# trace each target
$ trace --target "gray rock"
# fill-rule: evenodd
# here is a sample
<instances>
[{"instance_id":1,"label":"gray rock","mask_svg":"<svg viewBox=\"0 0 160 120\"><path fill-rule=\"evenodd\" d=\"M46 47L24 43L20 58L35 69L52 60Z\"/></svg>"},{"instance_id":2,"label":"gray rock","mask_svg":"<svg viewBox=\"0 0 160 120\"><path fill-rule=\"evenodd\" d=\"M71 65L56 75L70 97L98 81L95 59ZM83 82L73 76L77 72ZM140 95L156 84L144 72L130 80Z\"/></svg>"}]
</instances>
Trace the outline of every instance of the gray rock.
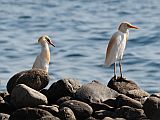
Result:
<instances>
[{"instance_id":1,"label":"gray rock","mask_svg":"<svg viewBox=\"0 0 160 120\"><path fill-rule=\"evenodd\" d=\"M0 91L0 95L3 99L4 98L10 94L6 91Z\"/></svg>"},{"instance_id":2,"label":"gray rock","mask_svg":"<svg viewBox=\"0 0 160 120\"><path fill-rule=\"evenodd\" d=\"M80 101L74 100L69 100L65 102L60 105L60 108L64 107L68 107L74 112L76 119L81 120L83 120L91 116L91 115L93 111L93 109L86 103Z\"/></svg>"},{"instance_id":3,"label":"gray rock","mask_svg":"<svg viewBox=\"0 0 160 120\"><path fill-rule=\"evenodd\" d=\"M113 111L114 109L114 108L106 104L102 103L90 103L89 105L91 106L94 111L102 110L106 110Z\"/></svg>"},{"instance_id":4,"label":"gray rock","mask_svg":"<svg viewBox=\"0 0 160 120\"><path fill-rule=\"evenodd\" d=\"M73 95L76 91L78 89L82 86L81 85L78 80L72 79L64 79L60 80L56 82L51 85L47 92L47 98L49 99L50 103L54 103L55 102L60 98L66 96L73 96Z\"/></svg>"},{"instance_id":5,"label":"gray rock","mask_svg":"<svg viewBox=\"0 0 160 120\"><path fill-rule=\"evenodd\" d=\"M146 118L146 117L143 110L141 109L139 109L127 106L122 106L122 107L117 109L116 112L116 116L119 117L126 118L124 119L131 120L140 120L144 118Z\"/></svg>"},{"instance_id":6,"label":"gray rock","mask_svg":"<svg viewBox=\"0 0 160 120\"><path fill-rule=\"evenodd\" d=\"M10 115L4 113L0 113L0 120L8 120L10 116Z\"/></svg>"},{"instance_id":7,"label":"gray rock","mask_svg":"<svg viewBox=\"0 0 160 120\"><path fill-rule=\"evenodd\" d=\"M138 101L126 96L127 95L120 94L122 95L119 95L116 99L117 107L128 106L141 109L143 107L141 103Z\"/></svg>"},{"instance_id":8,"label":"gray rock","mask_svg":"<svg viewBox=\"0 0 160 120\"><path fill-rule=\"evenodd\" d=\"M45 96L39 92L23 84L18 84L13 90L11 94L11 102L14 106L14 107L18 108L25 107L34 107L38 105L47 104L48 102L46 96Z\"/></svg>"},{"instance_id":9,"label":"gray rock","mask_svg":"<svg viewBox=\"0 0 160 120\"><path fill-rule=\"evenodd\" d=\"M86 119L84 120L98 120L96 118L90 117Z\"/></svg>"},{"instance_id":10,"label":"gray rock","mask_svg":"<svg viewBox=\"0 0 160 120\"><path fill-rule=\"evenodd\" d=\"M44 117L43 117L37 120L61 120L57 117L53 116L46 116Z\"/></svg>"},{"instance_id":11,"label":"gray rock","mask_svg":"<svg viewBox=\"0 0 160 120\"><path fill-rule=\"evenodd\" d=\"M102 84L97 81L92 81L91 83L84 85L79 89L77 91L75 94L75 98L76 98L82 101L89 103L95 102L98 103L102 102L108 99L114 98L119 95L118 94L116 91L115 91Z\"/></svg>"},{"instance_id":12,"label":"gray rock","mask_svg":"<svg viewBox=\"0 0 160 120\"><path fill-rule=\"evenodd\" d=\"M156 114L157 110L158 112L160 108L160 98L151 96L151 97L148 98L145 102L143 106L144 106L143 109L144 107L144 111L146 115L148 118L152 118L153 115Z\"/></svg>"},{"instance_id":13,"label":"gray rock","mask_svg":"<svg viewBox=\"0 0 160 120\"><path fill-rule=\"evenodd\" d=\"M58 110L59 106L55 105L49 105L51 106L45 105L39 105L35 108L39 108L45 110L49 112L54 116L58 116L59 108Z\"/></svg>"},{"instance_id":14,"label":"gray rock","mask_svg":"<svg viewBox=\"0 0 160 120\"><path fill-rule=\"evenodd\" d=\"M62 120L76 120L75 116L73 112L70 108L66 107L63 107L60 109L59 116Z\"/></svg>"},{"instance_id":15,"label":"gray rock","mask_svg":"<svg viewBox=\"0 0 160 120\"><path fill-rule=\"evenodd\" d=\"M51 118L54 116L52 114L46 111L41 109L35 108L26 107L26 108L17 109L14 113L13 111L13 114L11 114L9 119L12 120L41 120L39 119L44 120L48 120L44 118L48 117Z\"/></svg>"},{"instance_id":16,"label":"gray rock","mask_svg":"<svg viewBox=\"0 0 160 120\"><path fill-rule=\"evenodd\" d=\"M33 70L28 70L20 72L16 74L12 77L9 80L7 84L7 90L10 94L11 93L14 87L18 84L24 84L36 90L40 90L47 86L49 82L49 78L50 79L48 75L49 74L44 71L40 69L35 69Z\"/></svg>"},{"instance_id":17,"label":"gray rock","mask_svg":"<svg viewBox=\"0 0 160 120\"><path fill-rule=\"evenodd\" d=\"M160 93L154 93L152 94L151 95L151 96L160 98Z\"/></svg>"}]
</instances>

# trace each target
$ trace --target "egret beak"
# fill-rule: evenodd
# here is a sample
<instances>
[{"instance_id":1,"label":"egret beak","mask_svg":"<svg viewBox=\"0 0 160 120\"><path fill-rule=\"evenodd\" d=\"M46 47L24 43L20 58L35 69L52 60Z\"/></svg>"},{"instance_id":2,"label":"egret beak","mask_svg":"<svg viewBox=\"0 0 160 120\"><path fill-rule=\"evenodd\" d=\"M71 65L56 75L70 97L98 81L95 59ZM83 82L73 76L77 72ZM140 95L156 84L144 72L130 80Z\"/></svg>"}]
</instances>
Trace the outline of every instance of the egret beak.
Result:
<instances>
[{"instance_id":1,"label":"egret beak","mask_svg":"<svg viewBox=\"0 0 160 120\"><path fill-rule=\"evenodd\" d=\"M136 29L140 29L138 27L131 25L128 24L128 27L131 28Z\"/></svg>"},{"instance_id":2,"label":"egret beak","mask_svg":"<svg viewBox=\"0 0 160 120\"><path fill-rule=\"evenodd\" d=\"M53 46L54 48L55 46L51 40L49 43L49 44Z\"/></svg>"}]
</instances>

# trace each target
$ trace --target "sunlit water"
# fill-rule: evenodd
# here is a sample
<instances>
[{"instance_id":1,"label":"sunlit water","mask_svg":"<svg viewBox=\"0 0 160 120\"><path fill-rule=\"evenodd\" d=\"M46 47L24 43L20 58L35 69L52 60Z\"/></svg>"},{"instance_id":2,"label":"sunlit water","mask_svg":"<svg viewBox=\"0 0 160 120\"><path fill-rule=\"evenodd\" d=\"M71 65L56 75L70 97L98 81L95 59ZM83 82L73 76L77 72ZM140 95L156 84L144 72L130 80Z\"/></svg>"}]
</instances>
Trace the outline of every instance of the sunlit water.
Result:
<instances>
[{"instance_id":1,"label":"sunlit water","mask_svg":"<svg viewBox=\"0 0 160 120\"><path fill-rule=\"evenodd\" d=\"M130 34L124 56L123 65L123 70L124 76L136 82L140 87L149 92L156 92L160 91L160 16L160 0L125 0L121 1L117 0L99 0L95 1L89 0L37 0L1 0L0 3L0 90L6 89L7 80L16 73L25 70L30 69L37 55L40 51L40 46L37 42L37 40L41 35L46 34L52 38L56 46L55 48L51 47L51 62L49 72L50 76L54 79L49 83L51 84L56 80L61 78L68 77L79 79L83 83L87 83L93 80L97 80L105 84L108 82L113 75L113 67L109 68L104 67L105 52L108 41L111 36L116 30L121 21L128 21L139 27L141 30L130 30Z\"/></svg>"}]
</instances>

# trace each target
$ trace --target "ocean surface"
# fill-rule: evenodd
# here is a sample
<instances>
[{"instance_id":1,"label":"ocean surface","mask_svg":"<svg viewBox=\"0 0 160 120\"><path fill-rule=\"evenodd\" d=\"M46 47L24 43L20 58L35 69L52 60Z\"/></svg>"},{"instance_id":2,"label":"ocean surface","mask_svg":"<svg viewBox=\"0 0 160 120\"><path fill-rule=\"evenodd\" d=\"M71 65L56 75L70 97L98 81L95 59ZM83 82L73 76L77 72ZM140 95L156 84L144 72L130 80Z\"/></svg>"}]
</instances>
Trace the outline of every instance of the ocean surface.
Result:
<instances>
[{"instance_id":1,"label":"ocean surface","mask_svg":"<svg viewBox=\"0 0 160 120\"><path fill-rule=\"evenodd\" d=\"M0 0L0 90L5 90L7 82L15 73L25 70L31 69L33 63L41 48L37 41L40 36L46 34L50 36L57 47L54 48L50 46L51 54L51 62L49 70L49 73L52 79L50 84L62 78L74 78L80 80L82 84L90 82L93 80L97 80L106 85L113 75L113 66L109 68L104 66L105 53L107 44L110 38L122 21L127 21L139 27L139 30L130 30L130 35L124 55L123 66L123 74L126 78L134 81L143 89L151 93L160 91L160 0L93 0ZM117 68L117 74L119 74L118 67Z\"/></svg>"}]
</instances>

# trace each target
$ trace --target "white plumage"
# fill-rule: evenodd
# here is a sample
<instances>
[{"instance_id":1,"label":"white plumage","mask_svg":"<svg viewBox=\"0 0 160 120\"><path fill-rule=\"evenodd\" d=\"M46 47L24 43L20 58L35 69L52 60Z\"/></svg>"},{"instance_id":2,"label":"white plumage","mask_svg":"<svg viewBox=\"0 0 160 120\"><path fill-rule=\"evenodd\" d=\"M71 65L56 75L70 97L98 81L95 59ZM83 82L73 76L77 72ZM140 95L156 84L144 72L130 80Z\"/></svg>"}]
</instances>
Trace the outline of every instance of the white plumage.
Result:
<instances>
[{"instance_id":1,"label":"white plumage","mask_svg":"<svg viewBox=\"0 0 160 120\"><path fill-rule=\"evenodd\" d=\"M106 56L105 63L108 67L112 65L113 63L114 65L114 75L116 78L116 61L119 61L120 69L120 73L122 78L122 72L121 61L123 57L124 52L128 38L129 34L129 30L128 29L130 28L139 29L135 26L134 26L127 22L122 22L124 23L121 23L119 27L117 32L114 33L109 42L108 45L106 53Z\"/></svg>"}]
</instances>

